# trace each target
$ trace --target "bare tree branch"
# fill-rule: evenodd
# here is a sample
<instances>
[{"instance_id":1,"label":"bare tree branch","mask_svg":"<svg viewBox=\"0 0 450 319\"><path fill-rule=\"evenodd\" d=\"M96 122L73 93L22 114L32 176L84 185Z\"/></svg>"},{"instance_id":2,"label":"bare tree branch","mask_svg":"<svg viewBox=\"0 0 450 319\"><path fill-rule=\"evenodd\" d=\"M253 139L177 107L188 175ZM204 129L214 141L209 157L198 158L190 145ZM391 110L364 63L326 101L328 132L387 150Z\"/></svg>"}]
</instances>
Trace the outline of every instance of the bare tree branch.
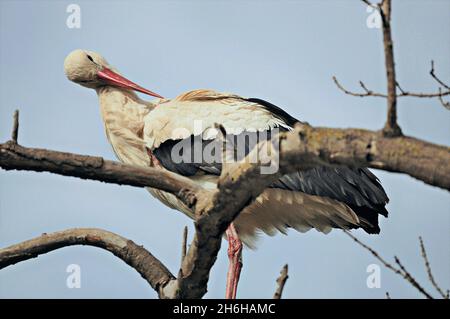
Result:
<instances>
[{"instance_id":1,"label":"bare tree branch","mask_svg":"<svg viewBox=\"0 0 450 319\"><path fill-rule=\"evenodd\" d=\"M441 98L444 96L450 95L450 91L442 92L442 90L438 90L438 92L434 93L417 93L403 90L398 83L396 83L397 89L398 87L401 92L401 94L397 94L396 97L407 97L426 98L433 98L438 97L436 98Z\"/></svg>"},{"instance_id":2,"label":"bare tree branch","mask_svg":"<svg viewBox=\"0 0 450 319\"><path fill-rule=\"evenodd\" d=\"M442 105L447 109L450 110L450 102L445 102L442 97L443 96L439 96L439 100ZM441 92L441 88L439 88L439 92Z\"/></svg>"},{"instance_id":3,"label":"bare tree branch","mask_svg":"<svg viewBox=\"0 0 450 319\"><path fill-rule=\"evenodd\" d=\"M395 261L399 268L397 268L383 259L377 252L370 247L363 243L357 238L349 232L345 230L342 231L346 234L362 247L368 251L387 268L397 274L401 276L407 281L416 289L428 299L434 299L415 279L405 268L401 263L397 256L394 257Z\"/></svg>"},{"instance_id":4,"label":"bare tree branch","mask_svg":"<svg viewBox=\"0 0 450 319\"><path fill-rule=\"evenodd\" d=\"M368 166L386 170L406 173L433 185L450 189L450 153L449 148L428 143L408 137L386 138L375 132L352 129L345 130L322 128L314 128L303 124L296 127L295 131L282 133L279 137L279 146L276 140L267 142L271 148L268 153L279 166L277 174L261 174L260 165L251 163L252 153L241 163L225 165L216 190L208 192L196 189L197 193L202 192L202 196L197 196L195 203L196 218L194 238L182 263L179 278L171 280L163 289L163 294L169 298L200 298L206 293L209 273L216 259L225 230L243 208L250 204L264 189L282 175L293 171L309 169L321 165L335 165ZM30 149L8 142L0 145L0 166L9 169L22 169L48 172L134 186L148 186L171 192L179 197L182 190L197 188L191 181L163 170L147 168L139 168L107 161L100 158L36 149ZM254 152L260 152L265 149L263 143L259 143Z\"/></svg>"},{"instance_id":5,"label":"bare tree branch","mask_svg":"<svg viewBox=\"0 0 450 319\"><path fill-rule=\"evenodd\" d=\"M158 294L161 298L165 298L161 291L174 276L170 272L160 261L144 248L125 238L111 232L99 229L89 228L76 228L48 234L44 234L38 237L6 248L0 249L0 269L22 261L27 260L60 248L76 245L86 245L98 247L109 251L135 269L151 286Z\"/></svg>"},{"instance_id":6,"label":"bare tree branch","mask_svg":"<svg viewBox=\"0 0 450 319\"><path fill-rule=\"evenodd\" d=\"M100 157L87 156L70 153L53 151L42 149L30 148L26 148L11 141L0 144L0 167L6 170L28 170L40 172L44 171L64 175L122 185L126 185L140 187L153 187L174 194L184 201L187 205L192 206L195 204L195 198L187 190L195 192L200 190L199 186L189 179L166 170L133 166L107 160Z\"/></svg>"},{"instance_id":7,"label":"bare tree branch","mask_svg":"<svg viewBox=\"0 0 450 319\"><path fill-rule=\"evenodd\" d=\"M364 92L360 93L351 91L347 89L339 82L334 75L332 78L337 87L346 94L357 97L375 97L388 98L388 95L384 94L368 89L366 85L361 81L359 81L359 85L360 85ZM450 90L444 92L440 89L435 93L424 93L418 92L420 93L406 91L402 88L398 82L396 82L396 86L399 90L401 94L396 94L396 98L403 97L428 98L437 98L442 99L442 97L450 95Z\"/></svg>"},{"instance_id":8,"label":"bare tree branch","mask_svg":"<svg viewBox=\"0 0 450 319\"><path fill-rule=\"evenodd\" d=\"M23 147L17 144L18 131L19 127L19 111L15 110L13 120L12 140L0 145L0 167L6 170L29 170L39 172L45 171L62 175L76 177L83 179L87 179L110 183L140 187L151 187L171 193L175 195L191 208L196 203L196 192L200 192L202 188L188 178L179 175L166 170L151 168L139 167L106 160L100 157L89 156L70 153Z\"/></svg>"},{"instance_id":9,"label":"bare tree branch","mask_svg":"<svg viewBox=\"0 0 450 319\"><path fill-rule=\"evenodd\" d=\"M252 164L247 157L243 163L228 164L222 172L217 190L207 192L200 189L188 179L160 169L140 168L106 161L101 158L36 149L25 148L11 142L0 144L0 166L7 169L20 169L51 172L59 174L141 187L148 186L167 191L178 196L186 189L193 189L204 196L197 196L195 203L196 217L194 238L181 267L182 278L178 278L164 288L166 297L199 298L205 294L209 273L219 251L224 231L242 209L254 200L264 189L281 175L297 170L305 170L321 165L335 165L368 166L391 171L403 172L436 186L449 189L450 153L449 148L435 145L407 137L385 138L375 132L351 129L347 130L320 128L314 128L307 125L298 125L293 132L281 133L279 137L279 149L277 140L267 142L271 148L268 153L279 166L278 173L262 175L258 164ZM265 149L262 142L254 149L257 153Z\"/></svg>"},{"instance_id":10,"label":"bare tree branch","mask_svg":"<svg viewBox=\"0 0 450 319\"><path fill-rule=\"evenodd\" d=\"M439 78L435 75L434 61L432 59L431 61L431 65L430 74L439 84L445 88L445 89L450 90L450 86L445 83Z\"/></svg>"},{"instance_id":11,"label":"bare tree branch","mask_svg":"<svg viewBox=\"0 0 450 319\"><path fill-rule=\"evenodd\" d=\"M333 76L332 78L337 87L346 94L349 95L357 97L367 97L371 96L376 97L380 97L387 98L386 94L377 93L367 89L366 85L361 81L359 81L360 86L362 87L365 92L363 93L358 93L348 90L337 80L336 76Z\"/></svg>"},{"instance_id":12,"label":"bare tree branch","mask_svg":"<svg viewBox=\"0 0 450 319\"><path fill-rule=\"evenodd\" d=\"M277 285L277 289L273 297L273 299L281 299L282 293L286 282L289 276L288 275L288 264L284 265L280 273L280 275L276 281Z\"/></svg>"},{"instance_id":13,"label":"bare tree branch","mask_svg":"<svg viewBox=\"0 0 450 319\"><path fill-rule=\"evenodd\" d=\"M394 172L405 173L426 183L450 190L450 148L430 143L410 137L385 138L377 132L359 129L348 129L316 128L302 123L295 131L281 134L282 140L289 140L289 143L282 142L293 156L290 162L285 163L300 169L312 168L321 165L342 165L368 167ZM189 179L165 170L132 166L102 159L103 158L40 149L26 148L11 142L0 144L0 167L9 170L14 169L18 170L45 171L62 175L113 183L141 187L148 186L172 193L179 197L192 207L195 203L197 192L206 192ZM258 171L260 166L254 165Z\"/></svg>"},{"instance_id":14,"label":"bare tree branch","mask_svg":"<svg viewBox=\"0 0 450 319\"><path fill-rule=\"evenodd\" d=\"M292 152L297 158L293 157L291 164L312 164L311 160L316 161L317 165L327 165L331 164L374 168L394 172L405 173L428 184L450 190L450 148L433 144L410 137L404 136L393 138L387 138L375 132L359 129L347 129L317 128L302 124L295 129L300 138L295 139L295 132L284 134L291 138L289 144L293 146ZM309 159L300 156L303 155L310 155Z\"/></svg>"},{"instance_id":15,"label":"bare tree branch","mask_svg":"<svg viewBox=\"0 0 450 319\"><path fill-rule=\"evenodd\" d=\"M181 265L182 265L186 256L187 248L187 244L188 228L186 225L183 230L182 244L181 249L181 254L180 267L177 278L179 281L183 277Z\"/></svg>"},{"instance_id":16,"label":"bare tree branch","mask_svg":"<svg viewBox=\"0 0 450 319\"><path fill-rule=\"evenodd\" d=\"M374 3L373 5L370 1L366 0L361 0L362 2L369 6L374 7Z\"/></svg>"},{"instance_id":17,"label":"bare tree branch","mask_svg":"<svg viewBox=\"0 0 450 319\"><path fill-rule=\"evenodd\" d=\"M416 280L406 269L403 265L400 260L397 256L394 256L395 263L399 266L401 271L404 278L409 282L420 292L429 299L434 299L429 293L424 290L424 289Z\"/></svg>"},{"instance_id":18,"label":"bare tree branch","mask_svg":"<svg viewBox=\"0 0 450 319\"><path fill-rule=\"evenodd\" d=\"M14 111L13 120L13 126L11 138L12 142L17 143L18 141L19 120L19 111L17 110Z\"/></svg>"},{"instance_id":19,"label":"bare tree branch","mask_svg":"<svg viewBox=\"0 0 450 319\"><path fill-rule=\"evenodd\" d=\"M391 0L383 0L379 6L379 10L382 20L383 38L385 58L387 85L387 100L388 108L387 121L383 129L383 132L385 136L393 137L402 135L402 132L397 122L397 114L396 83L395 64L394 59L393 44L391 32Z\"/></svg>"},{"instance_id":20,"label":"bare tree branch","mask_svg":"<svg viewBox=\"0 0 450 319\"><path fill-rule=\"evenodd\" d=\"M435 280L434 276L433 276L430 264L427 255L425 247L423 241L422 237L419 236L419 240L421 252L421 254L424 260L426 270L430 281L433 286L436 290L444 299L448 299L448 295L444 293L444 292L439 286Z\"/></svg>"},{"instance_id":21,"label":"bare tree branch","mask_svg":"<svg viewBox=\"0 0 450 319\"><path fill-rule=\"evenodd\" d=\"M383 129L383 134L388 137L402 136L402 132L397 122L397 97L408 97L429 98L437 97L443 106L450 109L450 103L444 101L442 97L450 94L450 88L434 74L434 61L431 62L431 66L430 75L440 84L448 90L443 92L440 88L438 93L419 93L409 92L402 89L396 79L394 54L393 49L393 43L391 31L391 0L382 0L376 7L382 19L383 40L384 48L386 73L387 81L387 95L375 92L368 89L360 80L360 85L363 89L365 93L356 93L346 89L340 84L335 76L332 76L336 86L346 94L358 97L366 97L370 96L387 98L387 104L388 108L387 121ZM361 0L367 5L375 7L370 1ZM396 88L400 89L400 94L396 94Z\"/></svg>"}]
</instances>

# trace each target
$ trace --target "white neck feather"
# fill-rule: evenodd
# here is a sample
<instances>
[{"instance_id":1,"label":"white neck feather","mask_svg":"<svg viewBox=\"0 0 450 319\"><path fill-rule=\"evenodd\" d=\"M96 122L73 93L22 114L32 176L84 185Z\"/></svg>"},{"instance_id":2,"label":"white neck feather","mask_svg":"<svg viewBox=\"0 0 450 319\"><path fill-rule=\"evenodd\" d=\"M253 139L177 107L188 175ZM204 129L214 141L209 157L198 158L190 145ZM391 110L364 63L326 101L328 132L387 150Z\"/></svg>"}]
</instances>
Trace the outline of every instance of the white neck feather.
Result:
<instances>
[{"instance_id":1,"label":"white neck feather","mask_svg":"<svg viewBox=\"0 0 450 319\"><path fill-rule=\"evenodd\" d=\"M97 89L97 93L99 97L100 108L104 123L107 137L112 146L117 157L124 163L136 165L148 165L148 158L143 140L143 129L144 125L143 118L154 108L154 104L140 99L133 91L107 86Z\"/></svg>"}]
</instances>

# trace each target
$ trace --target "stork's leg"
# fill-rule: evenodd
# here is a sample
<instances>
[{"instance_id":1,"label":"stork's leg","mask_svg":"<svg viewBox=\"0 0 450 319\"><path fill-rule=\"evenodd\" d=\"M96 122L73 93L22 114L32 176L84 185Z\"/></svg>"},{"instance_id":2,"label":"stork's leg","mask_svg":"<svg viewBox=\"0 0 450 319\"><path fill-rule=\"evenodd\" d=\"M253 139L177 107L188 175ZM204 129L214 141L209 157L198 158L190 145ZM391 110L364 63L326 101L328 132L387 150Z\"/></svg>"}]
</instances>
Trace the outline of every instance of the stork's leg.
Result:
<instances>
[{"instance_id":1,"label":"stork's leg","mask_svg":"<svg viewBox=\"0 0 450 319\"><path fill-rule=\"evenodd\" d=\"M242 242L239 238L233 223L232 222L226 231L226 233L228 240L228 247L229 267L227 275L226 294L225 299L235 299L236 297L237 288L241 270L242 266Z\"/></svg>"}]
</instances>

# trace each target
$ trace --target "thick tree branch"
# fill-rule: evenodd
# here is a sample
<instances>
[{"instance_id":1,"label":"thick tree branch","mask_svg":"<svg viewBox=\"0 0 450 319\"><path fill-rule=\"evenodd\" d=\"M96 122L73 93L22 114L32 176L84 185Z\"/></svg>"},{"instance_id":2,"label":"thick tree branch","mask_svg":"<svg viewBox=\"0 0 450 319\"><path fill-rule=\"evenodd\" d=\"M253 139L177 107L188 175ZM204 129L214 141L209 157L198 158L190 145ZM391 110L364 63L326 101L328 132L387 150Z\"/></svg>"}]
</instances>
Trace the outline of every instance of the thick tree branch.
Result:
<instances>
[{"instance_id":1,"label":"thick tree branch","mask_svg":"<svg viewBox=\"0 0 450 319\"><path fill-rule=\"evenodd\" d=\"M170 272L160 261L144 248L125 238L111 232L99 229L87 228L76 228L48 234L44 234L38 237L0 250L0 269L22 261L27 260L60 248L76 245L86 245L98 247L109 251L135 269L151 286L158 294L161 298L165 297L162 291L163 287L175 277Z\"/></svg>"},{"instance_id":2,"label":"thick tree branch","mask_svg":"<svg viewBox=\"0 0 450 319\"><path fill-rule=\"evenodd\" d=\"M49 150L23 147L11 141L0 144L0 167L6 170L28 170L40 172L48 172L85 179L95 180L110 183L140 187L150 187L159 189L174 194L184 201L189 206L194 206L196 198L192 194L200 190L199 186L189 179L166 170L133 166L103 159L103 158Z\"/></svg>"},{"instance_id":3,"label":"thick tree branch","mask_svg":"<svg viewBox=\"0 0 450 319\"><path fill-rule=\"evenodd\" d=\"M404 136L393 138L387 138L377 132L359 129L316 128L302 124L299 128L301 143L298 143L297 154L310 153L328 164L334 164L374 168L393 172L404 173L431 185L450 190L450 148L426 142L415 138Z\"/></svg>"},{"instance_id":4,"label":"thick tree branch","mask_svg":"<svg viewBox=\"0 0 450 319\"><path fill-rule=\"evenodd\" d=\"M383 0L375 5L367 0L360 0L365 4L377 9L380 14L382 22L383 41L384 49L387 84L387 94L379 93L368 89L362 81L358 82L363 90L363 93L354 92L347 89L339 82L335 76L331 77L338 88L346 94L358 97L381 97L387 99L387 105L388 109L386 122L382 132L387 137L394 137L401 136L402 132L397 122L397 97L433 98L437 97L442 105L450 110L450 103L443 100L443 96L450 95L450 87L435 75L434 70L434 62L431 60L431 66L430 75L441 85L447 90L443 91L440 87L437 93L419 93L406 91L402 89L396 79L395 65L391 25L391 0ZM396 87L401 92L397 95Z\"/></svg>"},{"instance_id":5,"label":"thick tree branch","mask_svg":"<svg viewBox=\"0 0 450 319\"><path fill-rule=\"evenodd\" d=\"M383 0L379 6L379 10L382 20L383 38L385 58L387 85L387 100L388 108L387 121L383 129L383 133L387 136L393 137L402 135L402 132L397 123L397 116L396 81L395 67L392 36L391 33L391 0Z\"/></svg>"},{"instance_id":6,"label":"thick tree branch","mask_svg":"<svg viewBox=\"0 0 450 319\"><path fill-rule=\"evenodd\" d=\"M394 172L407 174L428 184L450 190L450 148L434 144L414 138L405 136L389 139L382 136L377 132L360 129L348 129L318 128L303 124L298 127L296 132L282 133L283 139L289 137L289 152L296 155L285 164L303 169L307 166L312 167L319 165L343 165L369 167ZM168 171L154 168L137 167L106 160L100 157L88 156L42 149L28 148L9 142L0 144L0 167L7 170L26 170L40 172L44 171L69 176L131 186L156 188L176 195L186 201L192 207L196 199L195 192L206 192L189 179ZM195 195L186 191L191 190ZM253 166L247 162L248 167Z\"/></svg>"}]
</instances>

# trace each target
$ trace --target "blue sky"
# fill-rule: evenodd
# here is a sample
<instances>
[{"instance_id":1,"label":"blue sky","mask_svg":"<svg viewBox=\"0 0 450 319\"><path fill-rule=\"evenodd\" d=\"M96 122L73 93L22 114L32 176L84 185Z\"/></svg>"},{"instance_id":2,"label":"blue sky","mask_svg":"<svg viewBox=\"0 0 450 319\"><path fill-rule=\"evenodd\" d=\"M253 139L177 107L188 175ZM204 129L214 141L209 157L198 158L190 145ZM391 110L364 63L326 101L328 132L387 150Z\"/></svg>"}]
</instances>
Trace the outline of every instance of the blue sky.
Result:
<instances>
[{"instance_id":1,"label":"blue sky","mask_svg":"<svg viewBox=\"0 0 450 319\"><path fill-rule=\"evenodd\" d=\"M172 97L191 89L206 88L266 99L280 106L297 118L318 126L378 128L383 126L386 112L385 101L378 98L359 99L345 95L334 86L331 77L335 74L346 87L358 90L358 80L363 80L370 89L381 91L386 89L381 30L368 28L366 7L359 1L116 1L8 1L0 0L0 141L9 139L13 109L19 108L21 113L19 141L23 145L99 156L115 159L104 133L95 92L75 85L66 79L63 72L63 60L72 49L81 48L97 51L131 80L165 96ZM0 247L7 246L49 232L75 227L99 227L115 232L145 246L175 273L179 267L180 245L183 226L188 225L192 235L192 222L182 214L165 207L142 189L113 185L35 172L6 172L0 169ZM289 236L261 237L257 251L244 250L244 264L238 296L266 298L273 296L276 278L283 264L289 263L290 276L283 295L287 298L384 298L386 290L394 298L411 298L420 296L407 283L385 269L381 269L381 288L369 289L366 284L368 265L378 262L338 230L326 236L314 231L302 234L290 230ZM450 285L450 198L448 192L424 184L404 175L374 171L380 178L390 198L388 219L381 218L381 234L375 237L356 230L356 235L388 258L398 255L411 272L430 289L420 255L417 237L423 235L436 279L447 289ZM153 298L157 295L135 271L111 254L93 247L70 247L0 270L0 297L114 298ZM398 80L407 91L437 91L436 83L429 76L430 60L435 59L438 74L449 82L450 45L445 32L450 26L450 1L405 1L393 0L393 33ZM448 145L450 141L450 114L437 100L402 98L398 102L400 124L405 134ZM211 274L207 298L224 297L227 262L226 249L222 249ZM66 266L77 263L81 268L81 289L69 289L66 285ZM72 2L81 7L81 29L68 29L66 8Z\"/></svg>"}]
</instances>

